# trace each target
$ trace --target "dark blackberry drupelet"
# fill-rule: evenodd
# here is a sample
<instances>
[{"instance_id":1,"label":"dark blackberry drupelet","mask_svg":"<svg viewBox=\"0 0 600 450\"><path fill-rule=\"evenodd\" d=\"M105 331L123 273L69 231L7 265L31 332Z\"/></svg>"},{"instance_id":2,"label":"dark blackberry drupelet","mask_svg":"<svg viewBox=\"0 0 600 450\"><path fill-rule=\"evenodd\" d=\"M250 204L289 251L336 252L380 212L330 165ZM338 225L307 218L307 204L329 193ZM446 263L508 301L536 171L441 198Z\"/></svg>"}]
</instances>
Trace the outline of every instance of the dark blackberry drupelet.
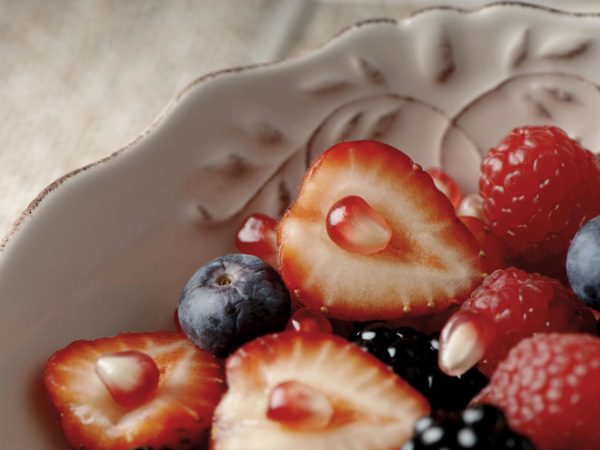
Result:
<instances>
[{"instance_id":1,"label":"dark blackberry drupelet","mask_svg":"<svg viewBox=\"0 0 600 450\"><path fill-rule=\"evenodd\" d=\"M503 413L500 409L490 405L479 405L465 409L462 413L438 411L432 415L421 418L415 425L413 438L404 444L401 450L534 450L534 447L528 439L516 433L510 429Z\"/></svg>"},{"instance_id":2,"label":"dark blackberry drupelet","mask_svg":"<svg viewBox=\"0 0 600 450\"><path fill-rule=\"evenodd\" d=\"M372 354L386 364L390 364L391 359L387 351L388 345L395 339L396 335L393 329L383 322L373 322L375 323L370 323L363 327L359 326L354 336L351 340L364 350Z\"/></svg>"},{"instance_id":3,"label":"dark blackberry drupelet","mask_svg":"<svg viewBox=\"0 0 600 450\"><path fill-rule=\"evenodd\" d=\"M467 407L469 401L487 385L488 381L487 377L478 370L474 368L469 370L460 376L449 376L442 372L437 364L439 341L439 333L430 336L430 344L434 351L434 367L430 389L430 392L432 408L438 408L448 410L461 410Z\"/></svg>"},{"instance_id":4,"label":"dark blackberry drupelet","mask_svg":"<svg viewBox=\"0 0 600 450\"><path fill-rule=\"evenodd\" d=\"M383 322L377 322L363 325L356 331L352 340L364 350L369 352L391 367L400 376L427 397L431 405L432 409L461 410L466 407L469 402L487 383L487 378L476 369L472 369L459 377L450 377L439 370L437 362L438 354L438 334L428 336L411 328L405 327L394 328Z\"/></svg>"}]
</instances>

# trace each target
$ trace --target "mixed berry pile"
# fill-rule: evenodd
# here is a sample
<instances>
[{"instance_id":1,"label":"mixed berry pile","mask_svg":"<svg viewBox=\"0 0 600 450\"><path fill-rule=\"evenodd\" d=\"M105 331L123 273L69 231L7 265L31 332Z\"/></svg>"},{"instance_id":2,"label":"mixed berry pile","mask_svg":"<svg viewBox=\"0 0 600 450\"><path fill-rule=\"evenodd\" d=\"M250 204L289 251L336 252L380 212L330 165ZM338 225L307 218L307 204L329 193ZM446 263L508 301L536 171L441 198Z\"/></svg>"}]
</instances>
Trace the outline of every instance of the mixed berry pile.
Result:
<instances>
[{"instance_id":1,"label":"mixed berry pile","mask_svg":"<svg viewBox=\"0 0 600 450\"><path fill-rule=\"evenodd\" d=\"M479 195L462 196L457 184L439 168L423 169L395 147L373 141L342 142L325 151L305 174L299 194L285 215L277 220L257 212L244 220L234 238L240 253L221 256L200 267L183 288L175 314L177 332L125 333L92 341L77 341L51 355L44 372L45 387L59 414L65 436L72 448L91 450L169 449L260 450L460 450L599 450L600 429L594 422L600 415L600 341L596 319L600 305L600 160L556 127L533 126L515 129L489 152L481 166Z\"/></svg>"}]
</instances>

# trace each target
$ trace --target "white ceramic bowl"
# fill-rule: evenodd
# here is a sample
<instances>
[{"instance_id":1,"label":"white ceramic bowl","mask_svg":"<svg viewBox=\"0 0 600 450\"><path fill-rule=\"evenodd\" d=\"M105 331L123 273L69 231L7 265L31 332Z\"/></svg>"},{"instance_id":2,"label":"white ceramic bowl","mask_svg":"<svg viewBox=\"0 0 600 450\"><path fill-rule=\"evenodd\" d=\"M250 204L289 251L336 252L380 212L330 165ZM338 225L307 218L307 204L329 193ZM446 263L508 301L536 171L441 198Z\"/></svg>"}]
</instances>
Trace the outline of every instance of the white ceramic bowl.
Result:
<instances>
[{"instance_id":1,"label":"white ceramic bowl","mask_svg":"<svg viewBox=\"0 0 600 450\"><path fill-rule=\"evenodd\" d=\"M62 449L66 447L41 385L41 370L49 354L73 340L111 335L121 331L138 331L172 327L172 314L182 286L195 269L210 258L233 250L233 233L245 215L256 210L277 216L293 197L309 160L330 145L342 139L375 138L399 147L424 166L441 166L458 180L464 191L476 191L477 169L483 153L514 125L552 123L561 126L591 149L600 148L600 68L600 18L507 3L468 13L449 8L425 11L400 22L385 20L362 23L349 29L318 50L299 59L249 68L235 69L203 77L187 87L135 141L104 160L64 176L39 194L0 245L0 432L3 450Z\"/></svg>"}]
</instances>

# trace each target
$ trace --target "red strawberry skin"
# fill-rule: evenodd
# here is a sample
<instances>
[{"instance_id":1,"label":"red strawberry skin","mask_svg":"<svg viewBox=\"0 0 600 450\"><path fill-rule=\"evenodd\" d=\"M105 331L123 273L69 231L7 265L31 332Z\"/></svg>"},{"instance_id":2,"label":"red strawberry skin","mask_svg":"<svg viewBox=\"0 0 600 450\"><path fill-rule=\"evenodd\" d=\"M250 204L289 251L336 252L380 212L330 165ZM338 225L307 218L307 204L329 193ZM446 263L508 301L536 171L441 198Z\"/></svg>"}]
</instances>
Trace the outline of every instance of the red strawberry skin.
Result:
<instances>
[{"instance_id":1,"label":"red strawberry skin","mask_svg":"<svg viewBox=\"0 0 600 450\"><path fill-rule=\"evenodd\" d=\"M225 389L222 365L211 355L197 348L180 333L156 332L152 333L125 333L112 337L88 341L82 340L76 341L52 355L45 368L44 381L47 391L60 416L64 434L73 448L91 450L129 450L133 448L169 448L173 450L187 450L206 446L213 412ZM153 358L160 372L159 384L153 397L139 407L128 409L117 404L94 371L95 361L104 354L129 350L142 351Z\"/></svg>"},{"instance_id":2,"label":"red strawberry skin","mask_svg":"<svg viewBox=\"0 0 600 450\"><path fill-rule=\"evenodd\" d=\"M585 334L541 334L535 337L524 340L511 351L508 356L498 367L487 386L474 401L474 403L491 403L503 409L512 428L528 436L536 446L537 450L600 450L600 428L597 421L600 413L600 338Z\"/></svg>"},{"instance_id":3,"label":"red strawberry skin","mask_svg":"<svg viewBox=\"0 0 600 450\"><path fill-rule=\"evenodd\" d=\"M445 195L436 188L430 176L398 149L376 141L351 141L335 145L322 154L306 173L297 200L280 221L278 226L279 260L282 276L293 297L303 305L324 311L330 317L345 320L390 320L411 315L420 315L445 310L450 304L462 302L481 281L486 265L478 242L456 216L453 206ZM358 255L340 248L327 236L326 223L327 212L335 202L350 195L360 196L387 220L392 229L391 241L385 249L373 255Z\"/></svg>"},{"instance_id":4,"label":"red strawberry skin","mask_svg":"<svg viewBox=\"0 0 600 450\"><path fill-rule=\"evenodd\" d=\"M571 240L578 229L585 223L600 213L600 161L591 153L556 127L532 126L515 129L490 151L482 163L479 187L483 202L483 211L493 231L505 244L513 264L530 272L536 272L564 280L566 254Z\"/></svg>"},{"instance_id":5,"label":"red strawberry skin","mask_svg":"<svg viewBox=\"0 0 600 450\"><path fill-rule=\"evenodd\" d=\"M537 274L529 274L514 267L502 270L498 270L484 280L483 284L474 291L469 299L461 305L461 310L483 314L493 321L495 328L495 336L478 368L489 376L498 364L519 341L536 333L549 332L595 332L595 324L593 316L571 291L566 289L559 281Z\"/></svg>"}]
</instances>

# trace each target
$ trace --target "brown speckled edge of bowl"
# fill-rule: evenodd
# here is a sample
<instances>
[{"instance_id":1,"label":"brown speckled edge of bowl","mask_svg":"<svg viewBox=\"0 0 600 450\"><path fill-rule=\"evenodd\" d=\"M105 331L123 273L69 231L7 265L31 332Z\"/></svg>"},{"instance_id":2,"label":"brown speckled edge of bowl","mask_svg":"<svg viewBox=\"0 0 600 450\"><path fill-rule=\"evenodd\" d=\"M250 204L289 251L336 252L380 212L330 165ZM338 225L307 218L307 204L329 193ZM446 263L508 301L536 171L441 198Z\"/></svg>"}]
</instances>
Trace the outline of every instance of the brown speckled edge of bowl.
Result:
<instances>
[{"instance_id":1,"label":"brown speckled edge of bowl","mask_svg":"<svg viewBox=\"0 0 600 450\"><path fill-rule=\"evenodd\" d=\"M320 46L315 48L308 52L301 55L266 63L242 66L217 71L206 74L192 81L177 94L145 129L127 144L107 156L89 164L69 172L54 181L41 191L29 204L13 223L6 234L0 241L0 257L13 236L19 231L22 226L31 216L40 203L51 193L71 178L96 166L113 159L131 149L149 135L176 106L182 98L198 85L218 77L245 72L258 68L270 67L302 59L320 50L350 32L361 27L365 26L386 24L396 26L404 20L408 20L419 15L436 11L451 11L466 14L476 13L483 10L501 7L518 7L535 9L555 14L580 17L587 17L600 16L600 13L575 12L565 11L550 7L519 2L503 1L489 4L473 9L468 9L452 6L436 6L423 8L402 19L380 18L368 19L349 26L341 30Z\"/></svg>"}]
</instances>

